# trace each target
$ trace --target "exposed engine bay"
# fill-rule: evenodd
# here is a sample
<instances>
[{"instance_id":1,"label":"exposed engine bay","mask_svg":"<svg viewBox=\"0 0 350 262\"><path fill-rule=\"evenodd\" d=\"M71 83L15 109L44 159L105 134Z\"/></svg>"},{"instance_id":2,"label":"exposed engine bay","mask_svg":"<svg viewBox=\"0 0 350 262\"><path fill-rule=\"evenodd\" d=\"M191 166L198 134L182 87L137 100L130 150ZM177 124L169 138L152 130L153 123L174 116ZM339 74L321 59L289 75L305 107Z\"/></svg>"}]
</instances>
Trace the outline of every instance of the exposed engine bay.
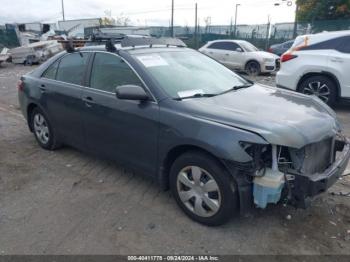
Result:
<instances>
[{"instance_id":1,"label":"exposed engine bay","mask_svg":"<svg viewBox=\"0 0 350 262\"><path fill-rule=\"evenodd\" d=\"M253 159L254 171L250 173L250 179L253 186L253 192L254 204L260 208L265 208L270 203L275 204L282 201L293 205L299 207L305 208L309 204L311 197L320 193L324 192L337 180L344 170L340 170L349 159L343 155L350 155L349 141L340 134L335 137L331 137L315 143L310 144L298 149L275 145L255 145L242 143L241 145L245 150Z\"/></svg>"}]
</instances>

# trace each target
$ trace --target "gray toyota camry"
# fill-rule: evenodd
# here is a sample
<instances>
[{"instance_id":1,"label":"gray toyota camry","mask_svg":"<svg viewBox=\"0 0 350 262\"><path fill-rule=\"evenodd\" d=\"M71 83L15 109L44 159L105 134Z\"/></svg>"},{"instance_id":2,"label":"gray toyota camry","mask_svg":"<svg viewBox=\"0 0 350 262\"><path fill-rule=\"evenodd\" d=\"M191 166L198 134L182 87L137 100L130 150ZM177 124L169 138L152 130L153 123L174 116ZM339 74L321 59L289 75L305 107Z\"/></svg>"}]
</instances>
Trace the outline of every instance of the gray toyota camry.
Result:
<instances>
[{"instance_id":1,"label":"gray toyota camry","mask_svg":"<svg viewBox=\"0 0 350 262\"><path fill-rule=\"evenodd\" d=\"M182 41L174 39L138 38L126 37L117 44L112 41L107 42L106 46L92 46L79 49L70 48L55 56L32 72L24 75L18 83L19 101L30 130L41 147L48 150L53 150L65 145L123 164L138 173L155 179L164 190L170 188L177 203L184 212L195 221L212 226L223 224L234 214L249 212L253 208L264 208L270 204L286 203L303 208L307 207L314 196L325 191L337 181L344 171L350 158L350 142L343 135L335 114L329 107L317 98L261 85L248 81L207 56L186 47Z\"/></svg>"}]
</instances>

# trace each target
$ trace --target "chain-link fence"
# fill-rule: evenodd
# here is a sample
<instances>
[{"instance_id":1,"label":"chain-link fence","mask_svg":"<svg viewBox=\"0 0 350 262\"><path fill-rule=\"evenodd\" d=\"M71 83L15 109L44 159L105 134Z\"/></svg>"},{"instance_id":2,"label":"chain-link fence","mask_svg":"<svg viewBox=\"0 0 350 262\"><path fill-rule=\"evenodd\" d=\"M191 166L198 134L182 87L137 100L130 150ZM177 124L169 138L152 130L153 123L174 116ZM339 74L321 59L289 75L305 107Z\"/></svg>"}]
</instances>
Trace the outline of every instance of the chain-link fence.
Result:
<instances>
[{"instance_id":1,"label":"chain-link fence","mask_svg":"<svg viewBox=\"0 0 350 262\"><path fill-rule=\"evenodd\" d=\"M194 34L194 27L175 27L174 29L176 36L183 38L190 47L197 48L205 44L206 42L218 39L239 39L248 41L255 45L259 48L264 49L268 48L270 45L283 42L294 39L294 31L298 35L311 34L326 31L350 30L350 19L341 19L337 20L329 20L315 21L311 23L297 23L296 29L294 23L261 24L255 25L237 25L236 32L235 35L234 25L220 26L208 26L199 28L197 37ZM156 36L169 36L169 32L168 28L160 27L151 27L151 33Z\"/></svg>"},{"instance_id":2,"label":"chain-link fence","mask_svg":"<svg viewBox=\"0 0 350 262\"><path fill-rule=\"evenodd\" d=\"M259 48L264 49L268 48L271 44L281 43L293 39L294 37L295 26L293 22L291 23L263 24L251 25L237 25L236 31L234 30L234 25L212 26L198 27L198 35L194 36L195 28L186 26L182 27L178 26L174 28L175 35L178 37L182 37L189 46L193 48L197 48L200 47L209 41L220 39L238 39L248 41L255 45ZM297 35L301 35L325 31L350 30L350 19L329 20L315 21L311 23L298 23L296 30ZM19 41L14 27L0 27L0 47L5 46L11 48L19 45ZM151 27L149 28L151 35L159 37L162 36L170 36L170 27Z\"/></svg>"}]
</instances>

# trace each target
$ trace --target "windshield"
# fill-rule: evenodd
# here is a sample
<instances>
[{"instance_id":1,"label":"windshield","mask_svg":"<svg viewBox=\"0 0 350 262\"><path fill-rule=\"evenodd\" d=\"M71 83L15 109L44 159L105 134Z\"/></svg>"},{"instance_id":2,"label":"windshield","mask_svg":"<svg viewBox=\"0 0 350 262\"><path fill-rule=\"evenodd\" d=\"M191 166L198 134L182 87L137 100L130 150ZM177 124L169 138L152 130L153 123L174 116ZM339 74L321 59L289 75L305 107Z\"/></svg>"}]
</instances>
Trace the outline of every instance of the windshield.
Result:
<instances>
[{"instance_id":1,"label":"windshield","mask_svg":"<svg viewBox=\"0 0 350 262\"><path fill-rule=\"evenodd\" d=\"M252 52L259 51L259 49L252 44L248 42L240 42L240 44L246 52Z\"/></svg>"},{"instance_id":2,"label":"windshield","mask_svg":"<svg viewBox=\"0 0 350 262\"><path fill-rule=\"evenodd\" d=\"M181 98L202 95L217 95L228 91L236 87L245 86L249 84L248 82L233 72L217 62L206 56L195 51L184 50L182 51L178 51L137 54L133 56L139 61L166 92L170 96L173 98Z\"/></svg>"}]
</instances>

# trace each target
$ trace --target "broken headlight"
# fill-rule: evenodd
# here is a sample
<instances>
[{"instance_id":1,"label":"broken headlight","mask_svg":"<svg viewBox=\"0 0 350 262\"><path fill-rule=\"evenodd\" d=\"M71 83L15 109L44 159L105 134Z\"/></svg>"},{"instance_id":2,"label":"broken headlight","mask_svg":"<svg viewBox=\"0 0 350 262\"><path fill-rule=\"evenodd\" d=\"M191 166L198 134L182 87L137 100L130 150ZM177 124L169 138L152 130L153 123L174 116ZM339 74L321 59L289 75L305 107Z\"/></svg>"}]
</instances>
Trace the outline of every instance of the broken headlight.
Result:
<instances>
[{"instance_id":1,"label":"broken headlight","mask_svg":"<svg viewBox=\"0 0 350 262\"><path fill-rule=\"evenodd\" d=\"M252 158L253 167L254 169L253 176L263 176L265 173L267 164L266 161L265 156L268 151L269 151L271 146L269 145L256 144L248 142L240 141L240 145L245 152Z\"/></svg>"}]
</instances>

